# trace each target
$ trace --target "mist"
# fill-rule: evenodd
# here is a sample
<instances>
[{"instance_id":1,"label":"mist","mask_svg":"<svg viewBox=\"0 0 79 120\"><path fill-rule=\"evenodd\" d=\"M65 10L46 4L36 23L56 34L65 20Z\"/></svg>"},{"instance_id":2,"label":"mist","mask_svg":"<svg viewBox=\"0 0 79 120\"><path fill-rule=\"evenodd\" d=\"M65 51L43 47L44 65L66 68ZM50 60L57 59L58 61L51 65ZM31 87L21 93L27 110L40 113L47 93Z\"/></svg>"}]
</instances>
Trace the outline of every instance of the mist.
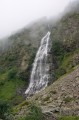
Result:
<instances>
[{"instance_id":1,"label":"mist","mask_svg":"<svg viewBox=\"0 0 79 120\"><path fill-rule=\"evenodd\" d=\"M43 17L47 17L49 19L51 16L54 17L62 13L66 7L67 7L70 2L74 1L76 0L1 0L0 3L0 38L2 38L6 36L10 35L14 32L24 27L34 21Z\"/></svg>"}]
</instances>

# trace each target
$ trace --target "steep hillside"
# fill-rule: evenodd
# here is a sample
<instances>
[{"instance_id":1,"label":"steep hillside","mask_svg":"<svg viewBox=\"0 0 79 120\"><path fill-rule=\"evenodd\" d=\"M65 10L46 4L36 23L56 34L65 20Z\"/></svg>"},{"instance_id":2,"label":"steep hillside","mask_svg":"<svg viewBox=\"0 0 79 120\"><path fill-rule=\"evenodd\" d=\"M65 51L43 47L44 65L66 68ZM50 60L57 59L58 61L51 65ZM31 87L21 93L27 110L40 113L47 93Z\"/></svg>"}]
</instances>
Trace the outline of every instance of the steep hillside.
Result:
<instances>
[{"instance_id":1,"label":"steep hillside","mask_svg":"<svg viewBox=\"0 0 79 120\"><path fill-rule=\"evenodd\" d=\"M12 102L12 104L17 104L23 100L24 99L23 95L27 86L29 82L30 74L31 70L35 55L41 39L45 34L47 31L47 24L46 20L42 19L38 21L24 29L15 34L10 36L11 37L6 38L1 41L0 42L0 90L1 88L0 94L0 98L3 100L8 100Z\"/></svg>"},{"instance_id":2,"label":"steep hillside","mask_svg":"<svg viewBox=\"0 0 79 120\"><path fill-rule=\"evenodd\" d=\"M65 73L69 72L70 70L71 69L78 64L79 64L79 38L78 40L79 34L79 13L72 13L74 14L69 14L63 17L59 23L52 29L52 40L53 42L52 47L52 51L55 63L55 69L56 67L55 74L56 78L57 78Z\"/></svg>"},{"instance_id":3,"label":"steep hillside","mask_svg":"<svg viewBox=\"0 0 79 120\"><path fill-rule=\"evenodd\" d=\"M79 11L75 11L77 12L68 13L61 18L63 19L59 20L53 27L53 22L51 19L51 23L44 19L39 21L16 33L7 38L5 38L4 42L0 42L0 112L1 112L1 107L5 108L3 110L4 112L0 113L1 118L5 119L5 114L3 113L6 113L5 107L7 101L11 108L10 113L15 114L19 115L18 114L24 115L24 112L23 114L21 112L27 111L25 105L30 103L28 102L30 101L34 102L33 101L37 103L37 105L40 105L44 113L47 112L51 112L51 111L56 115L58 116L58 114L65 115L78 115L79 117L79 111L78 104L79 106L78 96L79 92L78 90L79 84L78 79L79 81L79 67L76 65L79 65ZM51 59L52 64L51 68L53 69L52 72L52 79L54 79L50 82L51 84L53 80L56 80L52 85L47 88L42 92L40 92L37 96L37 94L27 102L25 101L25 97L24 93L29 83L30 75L33 62L42 37L46 34L49 29L49 25L51 25L50 27L52 43L52 48L51 52L52 60ZM42 114L41 110L37 110L40 108L34 107L33 111L36 115L36 111L40 111L41 116ZM61 78L62 75L66 75L64 76ZM16 109L17 106L19 110ZM20 113L20 109L22 109L22 110ZM77 66L77 68L73 67ZM10 120L12 119L11 117Z\"/></svg>"},{"instance_id":4,"label":"steep hillside","mask_svg":"<svg viewBox=\"0 0 79 120\"><path fill-rule=\"evenodd\" d=\"M43 112L51 112L51 113L59 115L59 114L62 115L79 115L79 66L78 66L74 68L73 71L68 74L65 75L61 77L55 82L50 86L43 91L38 94L37 94L31 98L31 101L41 105Z\"/></svg>"},{"instance_id":5,"label":"steep hillside","mask_svg":"<svg viewBox=\"0 0 79 120\"><path fill-rule=\"evenodd\" d=\"M24 104L27 104L34 103L41 107L43 113L45 114L47 113L48 116L52 116L48 114L52 114L56 117L64 115L65 116L79 116L79 99L78 101L79 95L78 97L79 92L78 87L79 87L78 76L79 70L79 66L77 66L79 63L79 41L78 37L79 33L79 13L74 13L72 14L68 14L61 19L56 26L52 28L51 33L52 31L51 38L53 43L52 46L52 61L54 64L54 73L55 79L59 79L50 86L43 91L42 91L34 96L26 102ZM27 111L25 105L24 106L24 108L22 105L22 109L23 110L19 111L19 116L25 115ZM73 119L71 120L79 119L79 117L68 117L67 119ZM65 120L66 118L67 117L65 117L61 119ZM48 118L48 119L52 119L51 118ZM52 118L53 119L55 119L56 118ZM78 67L75 67L76 66ZM64 75L65 74L67 75ZM63 75L65 76L62 76Z\"/></svg>"},{"instance_id":6,"label":"steep hillside","mask_svg":"<svg viewBox=\"0 0 79 120\"><path fill-rule=\"evenodd\" d=\"M22 116L24 117L27 113L27 109L30 104L36 105L41 107L42 111L42 113L47 114L45 113L49 114L48 113L56 118L64 115L65 116L79 116L79 88L78 90L79 86L79 66L75 66L77 67L73 68L72 72L70 72L70 73L63 76L56 81L51 85L44 90L40 92L35 95L19 106L16 107L17 113L20 113L17 115L15 115L17 119L17 117L22 117ZM19 110L21 111L18 111Z\"/></svg>"}]
</instances>

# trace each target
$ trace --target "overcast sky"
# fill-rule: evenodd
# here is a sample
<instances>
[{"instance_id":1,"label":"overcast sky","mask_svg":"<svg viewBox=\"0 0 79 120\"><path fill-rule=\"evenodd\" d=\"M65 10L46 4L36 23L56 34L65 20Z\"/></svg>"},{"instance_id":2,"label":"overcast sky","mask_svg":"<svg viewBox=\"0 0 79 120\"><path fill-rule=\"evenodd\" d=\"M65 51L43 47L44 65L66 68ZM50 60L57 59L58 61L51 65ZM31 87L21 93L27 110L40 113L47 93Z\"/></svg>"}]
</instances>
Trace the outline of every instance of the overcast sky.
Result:
<instances>
[{"instance_id":1,"label":"overcast sky","mask_svg":"<svg viewBox=\"0 0 79 120\"><path fill-rule=\"evenodd\" d=\"M0 0L0 38L4 37L21 28L22 28L31 22L35 20L44 16L50 17L51 16L55 16L61 13L70 2L75 1L73 0Z\"/></svg>"}]
</instances>

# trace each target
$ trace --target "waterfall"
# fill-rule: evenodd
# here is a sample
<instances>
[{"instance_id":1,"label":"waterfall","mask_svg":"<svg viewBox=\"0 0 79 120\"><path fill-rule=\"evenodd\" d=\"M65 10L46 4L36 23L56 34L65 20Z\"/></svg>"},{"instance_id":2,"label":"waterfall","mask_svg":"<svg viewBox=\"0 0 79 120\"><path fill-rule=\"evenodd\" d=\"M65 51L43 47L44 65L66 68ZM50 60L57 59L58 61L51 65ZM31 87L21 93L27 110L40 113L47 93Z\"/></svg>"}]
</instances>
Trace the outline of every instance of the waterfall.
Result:
<instances>
[{"instance_id":1,"label":"waterfall","mask_svg":"<svg viewBox=\"0 0 79 120\"><path fill-rule=\"evenodd\" d=\"M34 61L32 70L30 79L30 83L28 88L25 92L26 95L28 96L33 95L33 94L38 92L43 89L48 85L48 83L50 76L49 72L50 66L48 60L49 55L51 47L50 48L51 44L50 34L51 34L49 31L42 39L41 42L41 44L38 50Z\"/></svg>"}]
</instances>

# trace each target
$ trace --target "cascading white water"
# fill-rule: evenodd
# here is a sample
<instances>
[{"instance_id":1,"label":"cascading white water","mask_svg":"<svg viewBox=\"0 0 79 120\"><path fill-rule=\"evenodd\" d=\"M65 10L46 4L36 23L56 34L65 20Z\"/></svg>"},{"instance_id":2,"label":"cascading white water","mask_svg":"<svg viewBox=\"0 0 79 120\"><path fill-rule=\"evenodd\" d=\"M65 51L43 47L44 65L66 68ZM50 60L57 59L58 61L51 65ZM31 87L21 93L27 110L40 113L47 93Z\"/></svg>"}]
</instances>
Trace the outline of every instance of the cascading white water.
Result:
<instances>
[{"instance_id":1,"label":"cascading white water","mask_svg":"<svg viewBox=\"0 0 79 120\"><path fill-rule=\"evenodd\" d=\"M50 50L50 46L51 42L50 39L51 41L50 36L50 32L49 32L42 38L41 43L41 44L38 50L34 61L32 70L30 79L30 83L28 88L25 92L26 95L29 96L34 94L35 93L36 93L42 89L43 89L48 85L49 77L50 76L49 73L49 65L48 58Z\"/></svg>"}]
</instances>

